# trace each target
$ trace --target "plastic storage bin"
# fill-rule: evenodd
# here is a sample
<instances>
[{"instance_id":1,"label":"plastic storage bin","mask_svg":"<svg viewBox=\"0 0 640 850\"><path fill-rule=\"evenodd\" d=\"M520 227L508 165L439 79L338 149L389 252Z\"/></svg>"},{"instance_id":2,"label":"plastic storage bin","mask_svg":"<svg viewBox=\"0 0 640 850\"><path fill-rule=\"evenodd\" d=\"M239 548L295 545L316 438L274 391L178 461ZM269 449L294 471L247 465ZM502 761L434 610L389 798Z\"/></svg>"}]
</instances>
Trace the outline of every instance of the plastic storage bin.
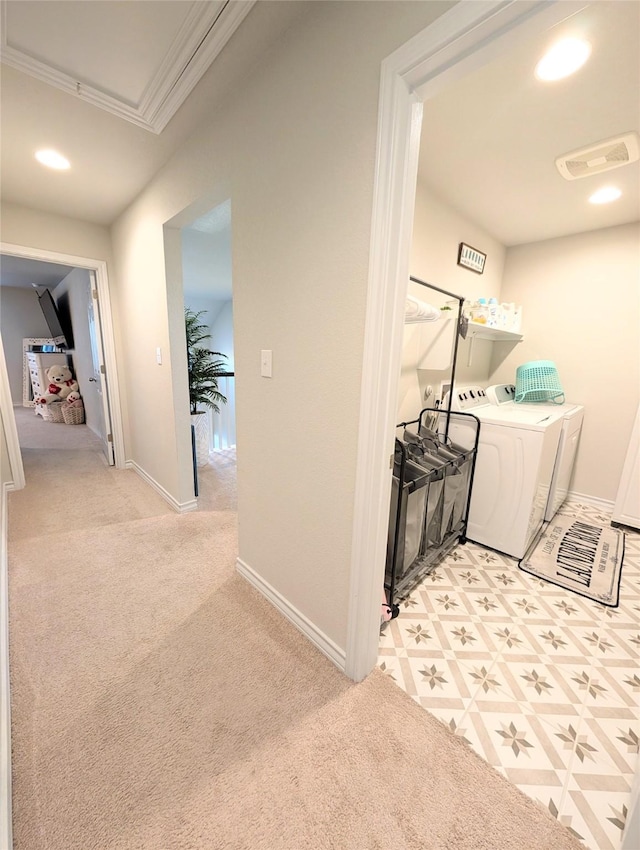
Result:
<instances>
[{"instance_id":1,"label":"plastic storage bin","mask_svg":"<svg viewBox=\"0 0 640 850\"><path fill-rule=\"evenodd\" d=\"M516 376L515 402L550 402L559 404L564 402L564 394L555 364L551 361L540 360L528 362L517 367Z\"/></svg>"}]
</instances>

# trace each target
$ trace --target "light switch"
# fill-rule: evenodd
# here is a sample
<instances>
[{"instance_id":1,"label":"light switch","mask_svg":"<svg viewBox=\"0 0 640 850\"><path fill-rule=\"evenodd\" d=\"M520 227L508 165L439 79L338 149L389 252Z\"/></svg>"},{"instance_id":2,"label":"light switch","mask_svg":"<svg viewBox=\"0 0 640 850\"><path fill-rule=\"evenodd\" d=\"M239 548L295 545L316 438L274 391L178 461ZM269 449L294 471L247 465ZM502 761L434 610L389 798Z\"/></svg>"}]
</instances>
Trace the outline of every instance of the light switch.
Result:
<instances>
[{"instance_id":1,"label":"light switch","mask_svg":"<svg viewBox=\"0 0 640 850\"><path fill-rule=\"evenodd\" d=\"M157 347L156 350L156 356L157 364L160 365L162 364L162 356L161 347Z\"/></svg>"},{"instance_id":2,"label":"light switch","mask_svg":"<svg viewBox=\"0 0 640 850\"><path fill-rule=\"evenodd\" d=\"M261 376L271 378L272 376L272 350L261 350Z\"/></svg>"}]
</instances>

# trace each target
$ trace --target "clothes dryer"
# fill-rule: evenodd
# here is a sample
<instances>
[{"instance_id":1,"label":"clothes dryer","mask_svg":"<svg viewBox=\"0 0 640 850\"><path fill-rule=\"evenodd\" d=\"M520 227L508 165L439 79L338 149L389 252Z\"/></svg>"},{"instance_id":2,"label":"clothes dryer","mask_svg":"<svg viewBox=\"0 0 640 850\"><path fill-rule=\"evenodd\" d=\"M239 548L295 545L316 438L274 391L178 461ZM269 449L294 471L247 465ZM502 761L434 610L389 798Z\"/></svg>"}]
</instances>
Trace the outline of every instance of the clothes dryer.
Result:
<instances>
[{"instance_id":1,"label":"clothes dryer","mask_svg":"<svg viewBox=\"0 0 640 850\"><path fill-rule=\"evenodd\" d=\"M499 384L488 387L485 394L491 402L503 409L513 406L522 409L548 410L562 413L563 421L549 494L544 517L545 521L550 521L567 498L584 417L584 406L569 403L555 404L548 402L515 402L515 384Z\"/></svg>"},{"instance_id":2,"label":"clothes dryer","mask_svg":"<svg viewBox=\"0 0 640 850\"><path fill-rule=\"evenodd\" d=\"M448 435L454 443L469 448L476 433L465 417L456 417L455 411L474 414L480 422L479 440L466 535L468 539L516 558L522 558L543 524L563 420L562 412L526 409L519 405L502 406L490 403L482 387L454 388L451 404L451 414ZM442 430L445 419L443 415L439 424ZM443 406L448 407L448 398Z\"/></svg>"}]
</instances>

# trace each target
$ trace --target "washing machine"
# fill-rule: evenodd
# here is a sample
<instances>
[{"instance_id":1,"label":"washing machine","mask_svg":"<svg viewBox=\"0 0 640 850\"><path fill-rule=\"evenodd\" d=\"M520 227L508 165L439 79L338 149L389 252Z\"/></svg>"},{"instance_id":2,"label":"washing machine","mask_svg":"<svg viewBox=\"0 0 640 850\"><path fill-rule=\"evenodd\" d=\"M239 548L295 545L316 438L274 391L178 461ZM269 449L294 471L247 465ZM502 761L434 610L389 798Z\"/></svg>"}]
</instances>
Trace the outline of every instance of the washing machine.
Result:
<instances>
[{"instance_id":1,"label":"washing machine","mask_svg":"<svg viewBox=\"0 0 640 850\"><path fill-rule=\"evenodd\" d=\"M584 417L584 406L567 403L558 404L539 402L515 403L515 384L497 384L486 389L487 399L504 410L509 406L563 413L562 427L544 519L550 521L567 498Z\"/></svg>"},{"instance_id":2,"label":"washing machine","mask_svg":"<svg viewBox=\"0 0 640 850\"><path fill-rule=\"evenodd\" d=\"M453 388L448 435L453 442L466 448L472 448L475 430L464 417L456 417L456 412L472 413L480 422L479 439L466 534L468 539L516 558L522 558L543 524L563 422L563 412L523 408L519 405L498 405L491 402L481 386ZM441 415L439 429L443 429L446 417ZM448 409L448 398L443 405Z\"/></svg>"}]
</instances>

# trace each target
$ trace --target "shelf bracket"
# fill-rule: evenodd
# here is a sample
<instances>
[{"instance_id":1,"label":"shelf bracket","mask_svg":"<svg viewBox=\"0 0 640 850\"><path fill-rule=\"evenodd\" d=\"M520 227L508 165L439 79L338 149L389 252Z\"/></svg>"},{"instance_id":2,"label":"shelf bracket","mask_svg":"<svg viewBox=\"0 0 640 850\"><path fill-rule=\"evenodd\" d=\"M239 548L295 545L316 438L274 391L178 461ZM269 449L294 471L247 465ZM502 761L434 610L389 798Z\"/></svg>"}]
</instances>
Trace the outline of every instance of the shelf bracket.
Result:
<instances>
[{"instance_id":1,"label":"shelf bracket","mask_svg":"<svg viewBox=\"0 0 640 850\"><path fill-rule=\"evenodd\" d=\"M467 367L470 367L472 364L473 349L474 347L476 336L475 334L472 334L470 340L468 351L467 363Z\"/></svg>"}]
</instances>

